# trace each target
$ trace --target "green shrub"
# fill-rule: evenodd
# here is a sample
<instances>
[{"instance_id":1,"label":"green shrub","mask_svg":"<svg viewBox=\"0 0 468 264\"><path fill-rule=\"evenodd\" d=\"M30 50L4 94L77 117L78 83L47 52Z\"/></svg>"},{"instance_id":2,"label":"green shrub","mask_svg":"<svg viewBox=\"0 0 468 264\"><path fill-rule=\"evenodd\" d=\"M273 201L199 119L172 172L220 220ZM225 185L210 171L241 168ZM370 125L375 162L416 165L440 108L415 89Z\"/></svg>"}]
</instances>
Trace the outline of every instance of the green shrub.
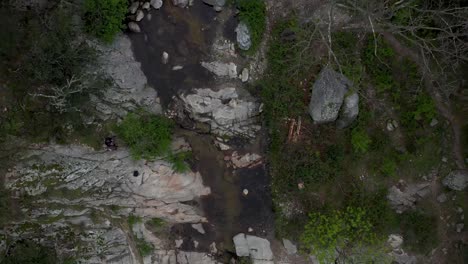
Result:
<instances>
[{"instance_id":1,"label":"green shrub","mask_svg":"<svg viewBox=\"0 0 468 264\"><path fill-rule=\"evenodd\" d=\"M351 135L351 141L354 151L362 154L367 152L369 148L371 143L371 139L370 138L364 129L357 127L352 130Z\"/></svg>"},{"instance_id":2,"label":"green shrub","mask_svg":"<svg viewBox=\"0 0 468 264\"><path fill-rule=\"evenodd\" d=\"M168 161L172 163L172 166L173 170L180 173L185 172L189 170L189 167L186 161L191 158L192 154L189 150L188 152L183 152L169 155L168 160Z\"/></svg>"},{"instance_id":3,"label":"green shrub","mask_svg":"<svg viewBox=\"0 0 468 264\"><path fill-rule=\"evenodd\" d=\"M136 246L141 256L144 257L149 255L153 252L154 248L153 245L147 242L143 239L135 238Z\"/></svg>"},{"instance_id":4,"label":"green shrub","mask_svg":"<svg viewBox=\"0 0 468 264\"><path fill-rule=\"evenodd\" d=\"M124 27L122 23L127 12L127 0L85 0L84 5L84 12L85 30L90 34L106 42L111 42L119 31Z\"/></svg>"},{"instance_id":5,"label":"green shrub","mask_svg":"<svg viewBox=\"0 0 468 264\"><path fill-rule=\"evenodd\" d=\"M237 0L237 7L239 11L239 20L245 22L249 28L251 36L252 44L250 51L255 51L259 45L262 39L266 26L266 6L264 0Z\"/></svg>"},{"instance_id":6,"label":"green shrub","mask_svg":"<svg viewBox=\"0 0 468 264\"><path fill-rule=\"evenodd\" d=\"M127 115L121 123L117 126L116 131L118 135L129 147L133 158L138 159L152 159L170 154L170 146L172 137L173 123L171 120L163 116L153 115L143 113L139 115L132 113Z\"/></svg>"},{"instance_id":7,"label":"green shrub","mask_svg":"<svg viewBox=\"0 0 468 264\"><path fill-rule=\"evenodd\" d=\"M306 252L314 254L318 258L321 263L332 263L336 258L335 253L337 249L352 251L351 248L359 248L376 243L376 234L374 233L372 224L369 219L368 214L363 208L357 207L348 207L343 210L334 210L323 213L312 213L308 215L310 219L306 226L303 234L300 238ZM347 253L351 255L352 253Z\"/></svg>"},{"instance_id":8,"label":"green shrub","mask_svg":"<svg viewBox=\"0 0 468 264\"><path fill-rule=\"evenodd\" d=\"M389 158L385 158L383 163L381 167L381 172L386 176L395 176L397 168L397 164L393 159Z\"/></svg>"}]
</instances>

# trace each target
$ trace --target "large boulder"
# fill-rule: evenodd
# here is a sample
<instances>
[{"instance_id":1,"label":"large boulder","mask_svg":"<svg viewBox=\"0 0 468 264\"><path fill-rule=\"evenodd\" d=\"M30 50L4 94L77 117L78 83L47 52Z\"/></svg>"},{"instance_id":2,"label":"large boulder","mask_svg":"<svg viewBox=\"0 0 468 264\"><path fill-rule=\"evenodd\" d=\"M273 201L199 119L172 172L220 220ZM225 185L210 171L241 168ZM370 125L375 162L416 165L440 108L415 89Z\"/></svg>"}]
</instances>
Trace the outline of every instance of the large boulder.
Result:
<instances>
[{"instance_id":1,"label":"large boulder","mask_svg":"<svg viewBox=\"0 0 468 264\"><path fill-rule=\"evenodd\" d=\"M183 113L188 113L189 118L198 122L208 124L212 133L222 136L232 136L237 135L249 137L254 137L256 132L261 128L256 124L260 109L260 104L243 89L230 86L213 90L209 88L194 89L193 93L185 94L180 96L182 103Z\"/></svg>"},{"instance_id":2,"label":"large boulder","mask_svg":"<svg viewBox=\"0 0 468 264\"><path fill-rule=\"evenodd\" d=\"M316 123L323 123L332 122L336 120L340 111L346 93L352 85L352 82L343 75L335 71L329 67L325 67L320 73L313 86L312 95L309 106L309 112L311 116ZM355 103L351 101L350 103Z\"/></svg>"},{"instance_id":3,"label":"large boulder","mask_svg":"<svg viewBox=\"0 0 468 264\"><path fill-rule=\"evenodd\" d=\"M251 39L250 31L248 27L244 22L240 22L236 28L235 30L236 34L237 37L236 37L239 48L243 50L249 50L252 44Z\"/></svg>"},{"instance_id":4,"label":"large boulder","mask_svg":"<svg viewBox=\"0 0 468 264\"><path fill-rule=\"evenodd\" d=\"M450 172L448 176L443 179L442 183L447 187L453 190L460 191L464 190L467 187L468 183L468 170L455 170L451 172Z\"/></svg>"},{"instance_id":5,"label":"large boulder","mask_svg":"<svg viewBox=\"0 0 468 264\"><path fill-rule=\"evenodd\" d=\"M397 213L401 213L407 210L414 208L417 201L422 199L430 193L430 183L425 183L404 185L403 182L397 186L392 186L389 190L387 197L389 201L391 206Z\"/></svg>"},{"instance_id":6,"label":"large boulder","mask_svg":"<svg viewBox=\"0 0 468 264\"><path fill-rule=\"evenodd\" d=\"M245 257L250 256L251 260L253 260L253 263L262 263L266 264L269 263L273 263L273 254L270 247L270 242L266 239L254 236L248 235L243 234L245 233L241 233L233 237L233 241L235 246L237 256L241 257Z\"/></svg>"},{"instance_id":7,"label":"large boulder","mask_svg":"<svg viewBox=\"0 0 468 264\"><path fill-rule=\"evenodd\" d=\"M359 113L359 95L355 92L345 97L343 105L338 119L336 124L338 128L344 128L350 125L357 117Z\"/></svg>"}]
</instances>

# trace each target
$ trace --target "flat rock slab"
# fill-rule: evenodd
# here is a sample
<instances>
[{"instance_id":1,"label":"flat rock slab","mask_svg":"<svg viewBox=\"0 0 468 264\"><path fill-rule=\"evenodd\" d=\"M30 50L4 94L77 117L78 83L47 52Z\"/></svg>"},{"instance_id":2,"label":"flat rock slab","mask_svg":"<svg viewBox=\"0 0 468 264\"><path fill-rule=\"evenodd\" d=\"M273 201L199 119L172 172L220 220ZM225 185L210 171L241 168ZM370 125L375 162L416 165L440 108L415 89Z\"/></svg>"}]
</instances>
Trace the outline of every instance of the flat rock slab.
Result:
<instances>
[{"instance_id":1,"label":"flat rock slab","mask_svg":"<svg viewBox=\"0 0 468 264\"><path fill-rule=\"evenodd\" d=\"M270 242L266 239L254 236L248 235L243 234L245 233L241 233L233 237L236 250L236 254L241 257L245 257L250 256L254 263L270 263L273 259L273 254L270 247Z\"/></svg>"}]
</instances>

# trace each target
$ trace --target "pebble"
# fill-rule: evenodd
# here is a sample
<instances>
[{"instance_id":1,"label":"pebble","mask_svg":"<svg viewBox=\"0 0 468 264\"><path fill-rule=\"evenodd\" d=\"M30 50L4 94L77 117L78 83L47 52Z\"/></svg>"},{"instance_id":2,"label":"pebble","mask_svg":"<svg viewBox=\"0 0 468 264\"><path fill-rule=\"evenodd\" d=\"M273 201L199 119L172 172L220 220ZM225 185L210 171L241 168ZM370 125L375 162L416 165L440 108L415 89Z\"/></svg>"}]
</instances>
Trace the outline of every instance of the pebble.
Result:
<instances>
[{"instance_id":1,"label":"pebble","mask_svg":"<svg viewBox=\"0 0 468 264\"><path fill-rule=\"evenodd\" d=\"M249 192L248 189L244 189L243 191L243 195L246 196L247 196Z\"/></svg>"},{"instance_id":2,"label":"pebble","mask_svg":"<svg viewBox=\"0 0 468 264\"><path fill-rule=\"evenodd\" d=\"M167 64L169 60L169 55L168 53L164 51L162 55L162 59L161 60L163 64Z\"/></svg>"}]
</instances>

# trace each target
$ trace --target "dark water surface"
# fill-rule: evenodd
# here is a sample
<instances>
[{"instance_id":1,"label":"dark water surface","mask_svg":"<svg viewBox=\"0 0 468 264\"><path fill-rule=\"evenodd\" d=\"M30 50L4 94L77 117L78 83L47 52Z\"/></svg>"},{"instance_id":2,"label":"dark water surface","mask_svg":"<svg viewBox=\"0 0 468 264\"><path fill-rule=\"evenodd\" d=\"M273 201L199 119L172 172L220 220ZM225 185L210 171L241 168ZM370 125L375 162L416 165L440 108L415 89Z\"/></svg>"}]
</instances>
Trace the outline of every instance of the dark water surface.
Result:
<instances>
[{"instance_id":1,"label":"dark water surface","mask_svg":"<svg viewBox=\"0 0 468 264\"><path fill-rule=\"evenodd\" d=\"M217 13L210 7L206 5L201 1L194 1L194 5L187 9L174 6L166 0L164 6L159 10L152 9L149 13L152 20L147 19L148 15L139 23L142 31L141 33L129 33L136 59L142 64L142 69L148 79L149 85L156 89L164 106L168 105L173 95L188 89L205 85L213 80L211 74L200 65L201 59L207 56L214 37L216 27L219 23L215 20ZM169 64L163 64L161 59L164 51L169 54ZM171 68L179 65L185 67L181 70L175 71Z\"/></svg>"},{"instance_id":2,"label":"dark water surface","mask_svg":"<svg viewBox=\"0 0 468 264\"><path fill-rule=\"evenodd\" d=\"M186 137L192 147L195 161L194 170L200 172L203 178L204 184L211 188L211 194L191 203L202 209L209 222L203 224L206 234L200 234L188 224L178 224L173 227L172 232L175 237L184 237L184 242L181 248L183 250L208 252L210 243L216 242L218 250L234 252L232 237L241 232L247 233L249 227L254 229L252 234L264 237L271 237L273 233L273 216L269 185L270 181L264 165L249 169L242 169L234 171L225 165L224 154L214 146L212 136L185 130L178 130L176 134ZM195 1L194 5L188 9L173 7L167 0L162 10L151 10L152 19L148 21L145 17L140 24L143 33L129 35L131 39L136 59L140 62L150 85L157 90L164 106L168 105L175 94L197 87L210 87L214 80L213 75L200 66L200 61L206 60L209 55L209 49L214 39L217 27L223 27L221 32L227 39L234 39L234 29L237 24L236 18L232 17L222 26L215 18L218 14L210 7L205 5L200 1ZM254 144L244 140L234 142L238 149L251 148L245 151L253 151L263 155L264 144L258 142ZM161 58L164 51L170 54L169 63L165 65L161 63ZM173 71L172 66L180 65L184 67L181 71ZM244 188L249 189L249 195L245 196L241 193ZM198 241L198 248L194 247L194 241Z\"/></svg>"}]
</instances>

